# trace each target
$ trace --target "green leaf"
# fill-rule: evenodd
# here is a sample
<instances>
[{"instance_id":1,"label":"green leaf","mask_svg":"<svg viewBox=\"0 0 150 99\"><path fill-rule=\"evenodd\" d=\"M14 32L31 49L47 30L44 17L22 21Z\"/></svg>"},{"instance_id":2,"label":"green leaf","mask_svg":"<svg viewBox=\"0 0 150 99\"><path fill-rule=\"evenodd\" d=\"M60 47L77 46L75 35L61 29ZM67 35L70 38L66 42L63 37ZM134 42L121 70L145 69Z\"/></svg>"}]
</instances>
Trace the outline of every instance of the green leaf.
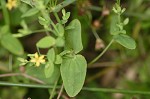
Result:
<instances>
[{"instance_id":1,"label":"green leaf","mask_svg":"<svg viewBox=\"0 0 150 99\"><path fill-rule=\"evenodd\" d=\"M9 26L7 25L3 25L5 26L1 26L0 29L0 38L3 34L8 33L9 33Z\"/></svg>"},{"instance_id":2,"label":"green leaf","mask_svg":"<svg viewBox=\"0 0 150 99\"><path fill-rule=\"evenodd\" d=\"M37 42L36 46L40 48L48 48L54 45L55 45L55 39L54 38L50 36L47 36L41 39L41 40Z\"/></svg>"},{"instance_id":3,"label":"green leaf","mask_svg":"<svg viewBox=\"0 0 150 99\"><path fill-rule=\"evenodd\" d=\"M59 47L63 47L65 43L64 39L62 37L58 37L56 40L56 46Z\"/></svg>"},{"instance_id":4,"label":"green leaf","mask_svg":"<svg viewBox=\"0 0 150 99\"><path fill-rule=\"evenodd\" d=\"M49 49L47 55L48 61L50 61L54 62L55 58L55 53L54 48L50 48L52 49Z\"/></svg>"},{"instance_id":5,"label":"green leaf","mask_svg":"<svg viewBox=\"0 0 150 99\"><path fill-rule=\"evenodd\" d=\"M52 61L49 61L45 66L44 72L46 77L47 78L51 77L54 71L54 65Z\"/></svg>"},{"instance_id":6,"label":"green leaf","mask_svg":"<svg viewBox=\"0 0 150 99\"><path fill-rule=\"evenodd\" d=\"M62 13L64 17L66 13L65 9L62 9Z\"/></svg>"},{"instance_id":7,"label":"green leaf","mask_svg":"<svg viewBox=\"0 0 150 99\"><path fill-rule=\"evenodd\" d=\"M56 64L61 64L62 62L62 57L60 55L56 55L55 65Z\"/></svg>"},{"instance_id":8,"label":"green leaf","mask_svg":"<svg viewBox=\"0 0 150 99\"><path fill-rule=\"evenodd\" d=\"M65 16L66 21L68 18L69 20L70 14L70 12L67 12Z\"/></svg>"},{"instance_id":9,"label":"green leaf","mask_svg":"<svg viewBox=\"0 0 150 99\"><path fill-rule=\"evenodd\" d=\"M65 49L70 50L74 50L76 54L77 53L80 52L83 48L81 34L81 25L79 20L75 19L68 25L75 28L66 30L65 37Z\"/></svg>"},{"instance_id":10,"label":"green leaf","mask_svg":"<svg viewBox=\"0 0 150 99\"><path fill-rule=\"evenodd\" d=\"M20 17L29 17L34 15L38 13L40 11L36 8L33 8L29 10Z\"/></svg>"},{"instance_id":11,"label":"green leaf","mask_svg":"<svg viewBox=\"0 0 150 99\"><path fill-rule=\"evenodd\" d=\"M129 21L129 18L126 18L123 22L124 25L127 25Z\"/></svg>"},{"instance_id":12,"label":"green leaf","mask_svg":"<svg viewBox=\"0 0 150 99\"><path fill-rule=\"evenodd\" d=\"M134 39L133 39L130 37L126 35L122 34L114 36L114 40L123 46L129 49L135 49L136 47L136 43L135 43Z\"/></svg>"},{"instance_id":13,"label":"green leaf","mask_svg":"<svg viewBox=\"0 0 150 99\"><path fill-rule=\"evenodd\" d=\"M40 80L44 81L46 84L54 84L55 82L58 78L60 74L59 68L60 70L59 66L60 67L59 65L54 65L54 70L51 76L51 77L46 78L45 73L44 69L45 71L45 65L42 64L41 66L37 67L33 66L29 66L29 63L26 67L26 69L25 73L39 79Z\"/></svg>"},{"instance_id":14,"label":"green leaf","mask_svg":"<svg viewBox=\"0 0 150 99\"><path fill-rule=\"evenodd\" d=\"M31 6L34 6L32 4L32 0L20 0L23 2Z\"/></svg>"},{"instance_id":15,"label":"green leaf","mask_svg":"<svg viewBox=\"0 0 150 99\"><path fill-rule=\"evenodd\" d=\"M64 17L64 14L62 17L63 20L68 20L70 16L70 12L67 12Z\"/></svg>"},{"instance_id":16,"label":"green leaf","mask_svg":"<svg viewBox=\"0 0 150 99\"><path fill-rule=\"evenodd\" d=\"M74 97L75 96L79 93L83 86L85 80L86 72L87 65L86 61L84 57L80 55L77 55L72 58L64 58L61 65L60 69L63 82L64 86L65 89L67 93L70 97Z\"/></svg>"},{"instance_id":17,"label":"green leaf","mask_svg":"<svg viewBox=\"0 0 150 99\"><path fill-rule=\"evenodd\" d=\"M16 55L22 55L24 52L23 48L19 40L14 37L10 34L6 34L1 37L1 42L2 46L12 53Z\"/></svg>"},{"instance_id":18,"label":"green leaf","mask_svg":"<svg viewBox=\"0 0 150 99\"><path fill-rule=\"evenodd\" d=\"M39 20L38 20L40 24L45 26L46 25L48 27L50 23L50 20L48 19L46 19L42 17L38 17Z\"/></svg>"},{"instance_id":19,"label":"green leaf","mask_svg":"<svg viewBox=\"0 0 150 99\"><path fill-rule=\"evenodd\" d=\"M113 15L115 16L112 16L110 29L110 33L113 35L116 35L120 33L119 31L119 27L117 26L118 22L118 18L117 15Z\"/></svg>"},{"instance_id":20,"label":"green leaf","mask_svg":"<svg viewBox=\"0 0 150 99\"><path fill-rule=\"evenodd\" d=\"M61 20L61 23L64 24L69 20Z\"/></svg>"},{"instance_id":21,"label":"green leaf","mask_svg":"<svg viewBox=\"0 0 150 99\"><path fill-rule=\"evenodd\" d=\"M47 24L46 21L47 23L46 19L45 19L42 17L38 17L39 20L38 20L41 25L46 25Z\"/></svg>"},{"instance_id":22,"label":"green leaf","mask_svg":"<svg viewBox=\"0 0 150 99\"><path fill-rule=\"evenodd\" d=\"M64 34L64 28L62 24L58 23L57 22L56 26L58 30L59 34L58 35L62 37Z\"/></svg>"}]
</instances>

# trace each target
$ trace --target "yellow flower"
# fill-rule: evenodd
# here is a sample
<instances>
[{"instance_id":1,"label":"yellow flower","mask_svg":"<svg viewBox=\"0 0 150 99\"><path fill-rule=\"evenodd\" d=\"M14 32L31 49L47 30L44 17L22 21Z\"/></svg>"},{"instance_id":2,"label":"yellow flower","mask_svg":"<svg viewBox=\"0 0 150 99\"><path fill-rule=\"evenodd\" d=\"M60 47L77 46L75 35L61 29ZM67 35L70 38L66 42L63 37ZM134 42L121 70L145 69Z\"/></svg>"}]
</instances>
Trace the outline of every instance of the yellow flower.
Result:
<instances>
[{"instance_id":1,"label":"yellow flower","mask_svg":"<svg viewBox=\"0 0 150 99\"><path fill-rule=\"evenodd\" d=\"M35 66L39 67L41 63L45 63L44 55L39 56L37 52L35 53L33 58L31 58L30 62L36 63L35 64Z\"/></svg>"},{"instance_id":2,"label":"yellow flower","mask_svg":"<svg viewBox=\"0 0 150 99\"><path fill-rule=\"evenodd\" d=\"M6 7L10 10L14 7L18 6L17 5L17 0L8 0L7 5L6 3Z\"/></svg>"}]
</instances>

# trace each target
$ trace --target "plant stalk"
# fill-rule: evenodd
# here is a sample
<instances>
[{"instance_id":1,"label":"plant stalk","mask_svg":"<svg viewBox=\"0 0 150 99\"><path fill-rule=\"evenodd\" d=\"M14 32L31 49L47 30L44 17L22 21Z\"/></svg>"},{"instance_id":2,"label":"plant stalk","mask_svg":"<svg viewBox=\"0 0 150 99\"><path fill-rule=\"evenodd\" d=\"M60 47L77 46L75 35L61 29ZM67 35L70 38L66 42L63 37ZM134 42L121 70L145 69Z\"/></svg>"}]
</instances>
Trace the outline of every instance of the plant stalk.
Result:
<instances>
[{"instance_id":1,"label":"plant stalk","mask_svg":"<svg viewBox=\"0 0 150 99\"><path fill-rule=\"evenodd\" d=\"M84 87L81 89L85 91L98 92L112 93L116 93L129 94L139 94L146 95L150 95L150 91L139 91L133 90L119 89L104 88L92 88ZM49 88L53 88L55 86L51 85L47 85L35 84L25 84L19 83L21 84L16 83L2 82L0 80L0 86L15 86L22 87L37 88L47 88L45 89ZM59 89L61 88L61 86L57 86L54 88Z\"/></svg>"},{"instance_id":2,"label":"plant stalk","mask_svg":"<svg viewBox=\"0 0 150 99\"><path fill-rule=\"evenodd\" d=\"M48 99L52 99L54 96L55 91L58 83L59 77L58 78L55 83L50 94L50 98Z\"/></svg>"},{"instance_id":3,"label":"plant stalk","mask_svg":"<svg viewBox=\"0 0 150 99\"><path fill-rule=\"evenodd\" d=\"M95 58L88 64L88 66L92 65L94 63L104 54L114 41L114 40L113 38L110 42L102 52Z\"/></svg>"}]
</instances>

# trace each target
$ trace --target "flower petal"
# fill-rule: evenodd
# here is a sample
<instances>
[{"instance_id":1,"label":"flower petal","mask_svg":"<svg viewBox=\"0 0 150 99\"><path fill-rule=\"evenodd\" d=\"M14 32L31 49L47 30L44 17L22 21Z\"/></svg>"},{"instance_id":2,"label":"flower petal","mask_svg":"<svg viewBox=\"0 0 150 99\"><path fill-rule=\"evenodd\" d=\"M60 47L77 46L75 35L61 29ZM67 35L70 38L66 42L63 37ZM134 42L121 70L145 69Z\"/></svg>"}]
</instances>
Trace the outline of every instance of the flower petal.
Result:
<instances>
[{"instance_id":1,"label":"flower petal","mask_svg":"<svg viewBox=\"0 0 150 99\"><path fill-rule=\"evenodd\" d=\"M34 58L30 60L30 62L34 62L35 64L36 60L35 58Z\"/></svg>"},{"instance_id":2,"label":"flower petal","mask_svg":"<svg viewBox=\"0 0 150 99\"><path fill-rule=\"evenodd\" d=\"M40 66L40 62L37 61L35 65L38 67Z\"/></svg>"},{"instance_id":3,"label":"flower petal","mask_svg":"<svg viewBox=\"0 0 150 99\"><path fill-rule=\"evenodd\" d=\"M39 57L37 51L34 55L34 56L37 60Z\"/></svg>"},{"instance_id":4,"label":"flower petal","mask_svg":"<svg viewBox=\"0 0 150 99\"><path fill-rule=\"evenodd\" d=\"M45 60L43 59L38 61L40 61L40 63L45 63Z\"/></svg>"},{"instance_id":5,"label":"flower petal","mask_svg":"<svg viewBox=\"0 0 150 99\"><path fill-rule=\"evenodd\" d=\"M44 57L44 55L41 55L39 58L39 60L42 60Z\"/></svg>"}]
</instances>

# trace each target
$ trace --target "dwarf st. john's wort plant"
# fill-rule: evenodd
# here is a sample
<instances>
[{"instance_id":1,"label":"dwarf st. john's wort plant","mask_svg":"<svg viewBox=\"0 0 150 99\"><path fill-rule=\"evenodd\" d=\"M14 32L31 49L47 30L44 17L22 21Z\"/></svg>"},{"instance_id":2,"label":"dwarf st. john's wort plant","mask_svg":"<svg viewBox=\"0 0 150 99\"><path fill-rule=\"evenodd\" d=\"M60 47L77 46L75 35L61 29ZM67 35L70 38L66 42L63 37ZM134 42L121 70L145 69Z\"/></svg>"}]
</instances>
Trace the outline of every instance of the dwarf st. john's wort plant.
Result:
<instances>
[{"instance_id":1,"label":"dwarf st. john's wort plant","mask_svg":"<svg viewBox=\"0 0 150 99\"><path fill-rule=\"evenodd\" d=\"M26 72L45 81L49 84L55 84L53 89L51 93L50 99L53 98L55 89L59 79L62 79L64 88L67 93L70 97L74 97L79 93L83 86L85 79L86 75L87 63L84 57L79 53L83 48L81 36L81 24L79 20L75 19L68 21L71 13L66 11L64 7L76 0L66 0L58 5L56 0L23 0L19 1L15 0L8 0L7 4L4 0L1 0L1 5L5 19L4 21L5 25L1 26L0 33L1 31L0 38L1 46L3 47L13 54L18 56L24 54L23 48L21 44L17 38L19 37L23 37L27 35L31 35L34 31L28 27L25 19L33 16L37 19L39 23L43 28L41 31L46 33L46 36L41 39L36 43L37 51L35 54L27 54L29 59L19 57L18 59L21 63L20 65L26 66ZM124 26L128 24L130 18L122 19L121 15L125 12L125 8L121 8L120 4L120 0L117 0L117 2L113 8L114 13L111 24L110 30L110 34L113 36L110 42L103 51L103 52L91 61L88 65L90 65L97 61L106 51L113 42L117 42L123 46L129 49L135 49L136 45L134 40L126 34L126 29L125 31ZM11 33L10 25L10 21L8 17L8 11L18 6L26 4L31 7L27 9L19 8L22 13L21 20L20 24L22 28L18 30L18 33L14 34ZM48 49L48 53L44 55L40 53L40 49ZM56 18L57 22L53 22L51 15L52 15ZM57 14L60 13L60 11L62 16L61 17ZM36 32L39 32L38 29Z\"/></svg>"}]
</instances>

